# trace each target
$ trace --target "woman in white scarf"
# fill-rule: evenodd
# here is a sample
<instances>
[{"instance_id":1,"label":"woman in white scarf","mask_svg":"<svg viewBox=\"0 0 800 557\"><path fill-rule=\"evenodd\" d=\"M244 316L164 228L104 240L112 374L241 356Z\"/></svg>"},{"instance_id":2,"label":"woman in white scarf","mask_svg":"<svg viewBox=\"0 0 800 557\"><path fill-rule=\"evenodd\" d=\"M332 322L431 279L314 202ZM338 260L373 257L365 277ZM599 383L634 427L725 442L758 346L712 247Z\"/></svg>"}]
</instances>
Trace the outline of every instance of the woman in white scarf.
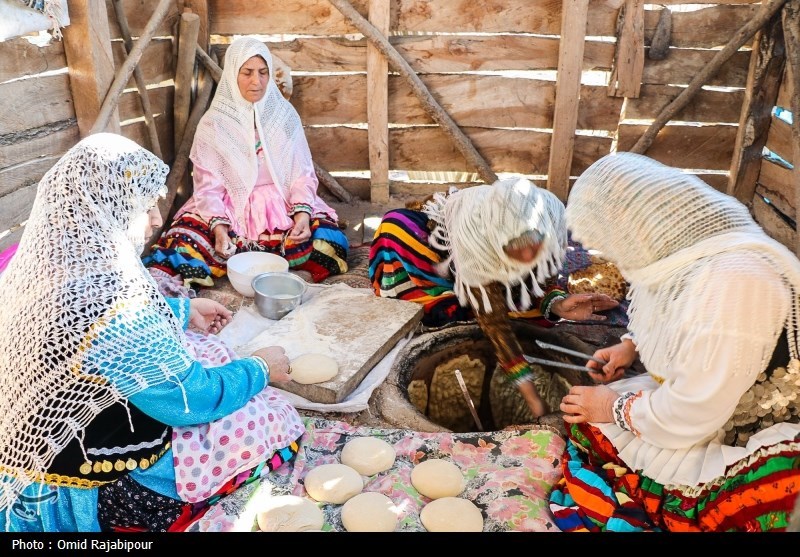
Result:
<instances>
[{"instance_id":1,"label":"woman in white scarf","mask_svg":"<svg viewBox=\"0 0 800 557\"><path fill-rule=\"evenodd\" d=\"M575 239L599 251L617 266L630 284L629 332L620 344L598 350L594 355L609 362L604 366L590 362L595 380L609 385L573 387L560 404L572 431L564 462L565 479L551 495L551 508L563 529L771 530L784 528L800 487L800 429L796 396L800 390L800 363L798 359L798 318L800 314L800 263L789 250L765 234L742 204L691 176L640 155L621 153L602 157L579 178L568 198L566 218ZM619 379L638 356L648 373L628 379ZM614 474L598 472L606 462Z\"/></svg>"},{"instance_id":2,"label":"woman in white scarf","mask_svg":"<svg viewBox=\"0 0 800 557\"><path fill-rule=\"evenodd\" d=\"M186 286L192 283L211 286L214 278L225 276L227 258L234 253L246 251L268 251L282 256L288 260L291 269L307 271L314 283L347 271L348 237L339 229L337 213L317 195L318 181L303 127L296 110L281 94L273 79L273 61L270 51L262 41L252 37L242 37L233 41L227 49L223 72L212 102L197 128L191 153L194 189L192 197L177 211L173 222L144 261L157 277L181 275Z\"/></svg>"},{"instance_id":3,"label":"woman in white scarf","mask_svg":"<svg viewBox=\"0 0 800 557\"><path fill-rule=\"evenodd\" d=\"M155 204L164 193L168 168L156 156L120 135L95 133L71 148L40 181L32 211L16 254L0 278L0 440L0 521L6 531L94 531L102 529L179 530L210 508L209 488L220 496L239 486L245 470L258 470L253 479L292 457L304 428L295 409L268 386L270 380L288 380L288 360L280 347L256 350L253 357L212 362L194 352L183 331L190 324L204 331L217 331L231 315L223 306L209 299L164 299L139 258L150 230L161 223ZM228 423L248 424L247 436L230 432L238 448L216 436ZM207 473L222 458L218 474Z\"/></svg>"}]
</instances>

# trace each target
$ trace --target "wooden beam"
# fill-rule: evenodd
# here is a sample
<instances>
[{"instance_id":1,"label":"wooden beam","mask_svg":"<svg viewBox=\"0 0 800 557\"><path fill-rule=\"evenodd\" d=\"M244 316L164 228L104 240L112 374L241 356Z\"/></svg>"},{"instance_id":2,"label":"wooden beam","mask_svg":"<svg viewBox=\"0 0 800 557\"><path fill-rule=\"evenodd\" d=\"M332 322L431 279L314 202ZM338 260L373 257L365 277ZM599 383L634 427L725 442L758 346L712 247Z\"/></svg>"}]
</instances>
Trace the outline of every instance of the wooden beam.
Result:
<instances>
[{"instance_id":1,"label":"wooden beam","mask_svg":"<svg viewBox=\"0 0 800 557\"><path fill-rule=\"evenodd\" d=\"M64 48L70 80L70 86L81 137L85 137L91 133L103 101L114 79L114 65L106 5L105 0L76 0L69 3L70 25L63 29ZM118 115L112 109L104 125L110 131L119 133L120 129Z\"/></svg>"},{"instance_id":2,"label":"wooden beam","mask_svg":"<svg viewBox=\"0 0 800 557\"><path fill-rule=\"evenodd\" d=\"M777 14L764 28L758 32L754 41L744 100L742 107L726 192L747 205L751 205L762 162L762 149L766 143L772 118L771 114L777 98L785 66L785 56L784 35Z\"/></svg>"},{"instance_id":3,"label":"wooden beam","mask_svg":"<svg viewBox=\"0 0 800 557\"><path fill-rule=\"evenodd\" d=\"M348 0L328 0L373 44L385 56L392 67L407 79L414 93L420 100L426 111L443 129L452 139L456 147L462 154L476 169L482 180L490 184L497 180L497 176L475 147L472 142L439 104L413 69L408 63L376 28L356 11Z\"/></svg>"},{"instance_id":4,"label":"wooden beam","mask_svg":"<svg viewBox=\"0 0 800 557\"><path fill-rule=\"evenodd\" d=\"M369 145L369 159L371 187L369 200L373 203L388 203L389 199L388 97L388 60L371 41L367 47L367 114ZM390 0L369 0L369 21L383 36L388 36L390 28Z\"/></svg>"},{"instance_id":5,"label":"wooden beam","mask_svg":"<svg viewBox=\"0 0 800 557\"><path fill-rule=\"evenodd\" d=\"M550 148L547 189L565 202L568 196L570 172L572 161L578 110L588 8L589 0L565 0L562 5L561 37L556 88L553 131Z\"/></svg>"},{"instance_id":6,"label":"wooden beam","mask_svg":"<svg viewBox=\"0 0 800 557\"><path fill-rule=\"evenodd\" d=\"M108 91L90 133L94 133L106 130L111 114L115 111L120 95L130 78L144 51L172 5L172 0L160 0L145 29L123 65L119 69Z\"/></svg>"},{"instance_id":7,"label":"wooden beam","mask_svg":"<svg viewBox=\"0 0 800 557\"><path fill-rule=\"evenodd\" d=\"M763 27L780 8L785 4L786 0L770 0L769 3L763 4L754 17L737 31L730 40L692 80L684 91L677 96L658 116L632 148L631 152L643 154L647 151L658 133L674 115L684 108L708 80L716 74L724 63L740 49L759 29Z\"/></svg>"},{"instance_id":8,"label":"wooden beam","mask_svg":"<svg viewBox=\"0 0 800 557\"><path fill-rule=\"evenodd\" d=\"M793 145L791 162L793 166L792 173L793 188L795 196L795 223L800 223L800 170L800 0L789 0L784 8L782 16L783 29L785 38L787 59L787 70L786 77L789 81L789 87L791 102L791 108L793 117L792 130ZM800 258L800 234L795 230L795 253Z\"/></svg>"},{"instance_id":9,"label":"wooden beam","mask_svg":"<svg viewBox=\"0 0 800 557\"><path fill-rule=\"evenodd\" d=\"M141 67L137 65L134 69L133 74L139 95L146 123L150 145L150 150L157 156L163 160L163 157L157 133L157 128L150 103L145 80ZM129 55L133 47L133 43L125 12L122 5L122 0L113 0L112 4L115 12L117 21L123 38L126 53Z\"/></svg>"},{"instance_id":10,"label":"wooden beam","mask_svg":"<svg viewBox=\"0 0 800 557\"><path fill-rule=\"evenodd\" d=\"M642 81L644 62L644 0L627 0L623 9L623 21L618 36L615 60L609 81L608 90L609 96L639 98Z\"/></svg>"},{"instance_id":11,"label":"wooden beam","mask_svg":"<svg viewBox=\"0 0 800 557\"><path fill-rule=\"evenodd\" d=\"M197 40L197 44L205 51L208 51L210 35L209 28L209 19L208 0L185 0L185 7L189 9L200 18L200 26Z\"/></svg>"},{"instance_id":12,"label":"wooden beam","mask_svg":"<svg viewBox=\"0 0 800 557\"><path fill-rule=\"evenodd\" d=\"M174 81L175 89L175 96L173 110L173 117L174 145L180 147L191 108L192 88L196 63L196 51L199 46L198 39L200 28L200 17L196 14L186 11L181 14L178 35L178 51Z\"/></svg>"}]
</instances>

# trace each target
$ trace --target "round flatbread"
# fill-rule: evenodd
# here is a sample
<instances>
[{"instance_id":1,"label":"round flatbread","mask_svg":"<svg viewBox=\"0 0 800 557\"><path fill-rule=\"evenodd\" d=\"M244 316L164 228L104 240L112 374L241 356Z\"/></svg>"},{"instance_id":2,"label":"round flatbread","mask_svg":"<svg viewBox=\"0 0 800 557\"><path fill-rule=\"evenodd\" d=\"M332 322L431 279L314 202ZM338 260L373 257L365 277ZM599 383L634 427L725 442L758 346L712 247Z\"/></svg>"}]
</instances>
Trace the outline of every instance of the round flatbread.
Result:
<instances>
[{"instance_id":1,"label":"round flatbread","mask_svg":"<svg viewBox=\"0 0 800 557\"><path fill-rule=\"evenodd\" d=\"M341 458L341 463L353 468L364 476L371 476L389 469L393 466L396 458L396 450L384 440L373 437L358 437L347 442L342 449Z\"/></svg>"},{"instance_id":2,"label":"round flatbread","mask_svg":"<svg viewBox=\"0 0 800 557\"><path fill-rule=\"evenodd\" d=\"M341 520L347 532L393 532L396 528L399 518L399 512L391 499L383 494L375 492L366 492L356 495L343 504L341 511Z\"/></svg>"},{"instance_id":3,"label":"round flatbread","mask_svg":"<svg viewBox=\"0 0 800 557\"><path fill-rule=\"evenodd\" d=\"M328 381L338 374L338 364L336 360L325 354L313 353L308 353L300 356L291 361L291 378L296 382L302 384L314 384Z\"/></svg>"},{"instance_id":4,"label":"round flatbread","mask_svg":"<svg viewBox=\"0 0 800 557\"><path fill-rule=\"evenodd\" d=\"M292 532L320 530L324 523L324 516L322 511L314 502L302 497L291 495L270 497L257 516L258 528L264 532Z\"/></svg>"},{"instance_id":5,"label":"round flatbread","mask_svg":"<svg viewBox=\"0 0 800 557\"><path fill-rule=\"evenodd\" d=\"M362 491L364 484L363 479L357 471L350 467L343 464L334 463L321 465L309 471L305 477L304 484L307 494L316 501L337 504L342 504Z\"/></svg>"},{"instance_id":6,"label":"round flatbread","mask_svg":"<svg viewBox=\"0 0 800 557\"><path fill-rule=\"evenodd\" d=\"M461 493L465 487L464 477L459 467L449 461L440 459L429 459L415 466L411 474L411 481L414 488L421 494L432 499L438 499L444 497L455 497Z\"/></svg>"},{"instance_id":7,"label":"round flatbread","mask_svg":"<svg viewBox=\"0 0 800 557\"><path fill-rule=\"evenodd\" d=\"M420 519L426 530L430 532L483 532L483 517L481 511L475 504L468 500L456 497L444 497L430 502L420 511Z\"/></svg>"}]
</instances>

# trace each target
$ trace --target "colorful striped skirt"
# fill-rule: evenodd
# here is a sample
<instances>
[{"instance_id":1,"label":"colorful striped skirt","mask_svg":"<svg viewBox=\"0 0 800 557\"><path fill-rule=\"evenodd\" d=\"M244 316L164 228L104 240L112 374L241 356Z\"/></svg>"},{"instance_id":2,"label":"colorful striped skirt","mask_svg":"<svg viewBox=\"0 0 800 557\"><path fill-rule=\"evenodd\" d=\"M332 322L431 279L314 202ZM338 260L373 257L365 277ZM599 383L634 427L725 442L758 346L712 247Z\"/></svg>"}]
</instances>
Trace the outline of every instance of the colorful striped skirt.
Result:
<instances>
[{"instance_id":1,"label":"colorful striped skirt","mask_svg":"<svg viewBox=\"0 0 800 557\"><path fill-rule=\"evenodd\" d=\"M193 283L204 286L213 286L213 278L220 278L226 275L226 259L218 256L214 249L214 240L207 222L198 215L191 213L183 213L153 246L149 255L143 258L144 266L157 269L171 276L181 275L186 285ZM236 252L261 251L277 254L285 258L289 263L290 269L310 272L313 282L319 282L330 276L346 272L348 268L346 262L349 245L347 238L335 222L323 217L315 217L310 220L311 239L302 243L294 243L286 238L288 231L276 231L257 240L251 240L231 234L231 238L237 248Z\"/></svg>"},{"instance_id":2,"label":"colorful striped skirt","mask_svg":"<svg viewBox=\"0 0 800 557\"><path fill-rule=\"evenodd\" d=\"M728 466L724 476L703 486L688 488L662 485L629 469L619 458L616 450L597 428L585 423L572 425L562 463L563 477L553 488L548 502L557 526L563 531L673 531L677 532L782 531L786 529L800 489L800 436L791 441L763 448L746 459Z\"/></svg>"},{"instance_id":3,"label":"colorful striped skirt","mask_svg":"<svg viewBox=\"0 0 800 557\"><path fill-rule=\"evenodd\" d=\"M385 214L376 232L371 245L369 259L369 277L373 290L378 296L416 302L423 305L424 312L422 324L429 327L438 327L458 321L471 321L474 317L472 310L460 304L453 290L454 284L453 279L441 277L436 268L447 255L430 247L428 240L430 234L428 217L421 211L410 209L395 209ZM550 328L553 324L542 317L540 304L558 288L556 283L545 287L545 298L535 301L530 311L510 313L510 317L529 320L538 325ZM518 301L520 288L512 288L512 297Z\"/></svg>"}]
</instances>

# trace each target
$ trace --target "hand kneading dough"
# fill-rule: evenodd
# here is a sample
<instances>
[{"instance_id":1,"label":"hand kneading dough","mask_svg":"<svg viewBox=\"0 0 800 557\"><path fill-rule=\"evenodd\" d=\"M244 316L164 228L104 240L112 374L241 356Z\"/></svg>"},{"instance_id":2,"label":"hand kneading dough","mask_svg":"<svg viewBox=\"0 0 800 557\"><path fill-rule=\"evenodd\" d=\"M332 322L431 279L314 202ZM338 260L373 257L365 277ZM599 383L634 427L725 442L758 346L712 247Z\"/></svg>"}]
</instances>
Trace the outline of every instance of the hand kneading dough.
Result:
<instances>
[{"instance_id":1,"label":"hand kneading dough","mask_svg":"<svg viewBox=\"0 0 800 557\"><path fill-rule=\"evenodd\" d=\"M432 499L438 499L444 497L454 497L460 494L466 487L461 469L450 461L438 459L429 459L415 466L411 474L411 481L413 486L419 493Z\"/></svg>"},{"instance_id":2,"label":"hand kneading dough","mask_svg":"<svg viewBox=\"0 0 800 557\"><path fill-rule=\"evenodd\" d=\"M298 496L290 495L272 497L267 502L262 511L258 513L257 518L260 530L264 532L292 532L320 530L324 523L324 516L322 511L314 502Z\"/></svg>"},{"instance_id":3,"label":"hand kneading dough","mask_svg":"<svg viewBox=\"0 0 800 557\"><path fill-rule=\"evenodd\" d=\"M362 477L357 471L350 467L342 464L335 463L321 465L309 471L305 477L304 483L306 491L316 501L338 504L342 504L352 497L360 493L364 486Z\"/></svg>"},{"instance_id":4,"label":"hand kneading dough","mask_svg":"<svg viewBox=\"0 0 800 557\"><path fill-rule=\"evenodd\" d=\"M428 532L483 532L483 517L481 511L475 504L468 500L456 497L444 497L428 503L420 512L420 520Z\"/></svg>"},{"instance_id":5,"label":"hand kneading dough","mask_svg":"<svg viewBox=\"0 0 800 557\"><path fill-rule=\"evenodd\" d=\"M372 437L359 437L348 441L342 449L341 458L342 464L352 467L362 475L370 476L389 469L395 463L396 452L392 446L384 440Z\"/></svg>"},{"instance_id":6,"label":"hand kneading dough","mask_svg":"<svg viewBox=\"0 0 800 557\"><path fill-rule=\"evenodd\" d=\"M398 510L390 498L383 494L375 492L364 492L353 497L344 504L341 510L341 517L343 525L348 532L394 532L398 522Z\"/></svg>"},{"instance_id":7,"label":"hand kneading dough","mask_svg":"<svg viewBox=\"0 0 800 557\"><path fill-rule=\"evenodd\" d=\"M338 364L336 360L324 354L312 353L308 353L300 356L291 361L291 378L296 382L302 384L312 384L321 383L329 380L336 376L338 372Z\"/></svg>"}]
</instances>

